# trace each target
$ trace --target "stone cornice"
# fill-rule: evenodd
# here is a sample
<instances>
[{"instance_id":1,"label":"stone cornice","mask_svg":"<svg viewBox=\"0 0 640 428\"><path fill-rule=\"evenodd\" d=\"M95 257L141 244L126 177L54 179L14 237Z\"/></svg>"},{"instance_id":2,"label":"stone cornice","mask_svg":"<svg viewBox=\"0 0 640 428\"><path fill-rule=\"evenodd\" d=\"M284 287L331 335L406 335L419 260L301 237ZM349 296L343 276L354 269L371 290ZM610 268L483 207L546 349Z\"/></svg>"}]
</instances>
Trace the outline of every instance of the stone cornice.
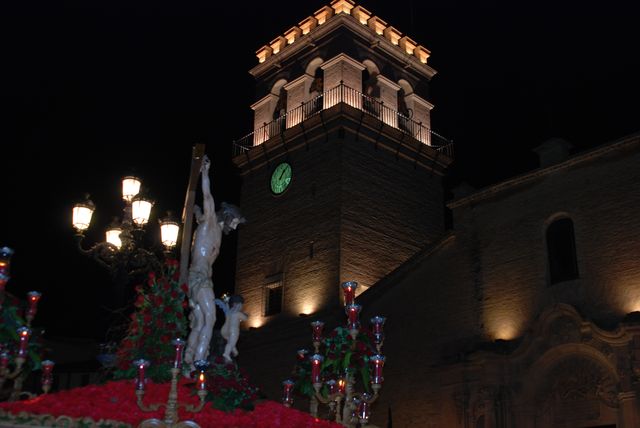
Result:
<instances>
[{"instance_id":1,"label":"stone cornice","mask_svg":"<svg viewBox=\"0 0 640 428\"><path fill-rule=\"evenodd\" d=\"M624 148L640 143L640 132L600 147L575 156L561 163L520 175L497 184L478 191L470 195L452 201L446 204L451 209L455 209L496 195L504 191L520 185L526 184L554 173L597 158Z\"/></svg>"},{"instance_id":2,"label":"stone cornice","mask_svg":"<svg viewBox=\"0 0 640 428\"><path fill-rule=\"evenodd\" d=\"M320 66L324 70L331 67L339 62L345 62L349 64L355 68L361 71L365 69L365 68L362 64L345 54L342 53L325 62Z\"/></svg>"},{"instance_id":3,"label":"stone cornice","mask_svg":"<svg viewBox=\"0 0 640 428\"><path fill-rule=\"evenodd\" d=\"M269 93L264 97L257 101L249 107L255 111L255 110L261 107L266 103L273 100L277 99L278 97L277 95Z\"/></svg>"},{"instance_id":4,"label":"stone cornice","mask_svg":"<svg viewBox=\"0 0 640 428\"><path fill-rule=\"evenodd\" d=\"M405 95L405 100L409 102L413 101L416 103L421 105L426 108L430 111L434 108L433 104L425 100L414 93L413 93L406 96Z\"/></svg>"},{"instance_id":5,"label":"stone cornice","mask_svg":"<svg viewBox=\"0 0 640 428\"><path fill-rule=\"evenodd\" d=\"M401 87L394 82L387 78L381 75L378 75L377 78L379 83L381 83L397 91L401 88Z\"/></svg>"},{"instance_id":6,"label":"stone cornice","mask_svg":"<svg viewBox=\"0 0 640 428\"><path fill-rule=\"evenodd\" d=\"M310 81L314 79L313 76L311 76L307 74L303 74L303 75L286 84L283 86L287 91L296 86L306 81Z\"/></svg>"}]
</instances>

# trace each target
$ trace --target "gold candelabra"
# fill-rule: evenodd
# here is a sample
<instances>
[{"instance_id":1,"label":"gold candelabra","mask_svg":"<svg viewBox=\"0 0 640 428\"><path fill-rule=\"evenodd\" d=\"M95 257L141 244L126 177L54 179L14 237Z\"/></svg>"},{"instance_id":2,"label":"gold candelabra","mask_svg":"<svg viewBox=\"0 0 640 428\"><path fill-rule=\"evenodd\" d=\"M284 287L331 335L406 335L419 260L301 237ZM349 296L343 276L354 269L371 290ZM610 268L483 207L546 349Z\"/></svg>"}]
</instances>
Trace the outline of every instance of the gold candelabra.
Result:
<instances>
[{"instance_id":1,"label":"gold candelabra","mask_svg":"<svg viewBox=\"0 0 640 428\"><path fill-rule=\"evenodd\" d=\"M138 375L136 381L136 390L137 404L140 409L145 412L149 412L156 411L162 407L165 407L165 414L163 420L155 418L147 419L141 422L138 428L201 428L196 422L189 420L183 421L179 421L178 414L178 408L183 407L187 412L198 413L203 409L206 403L207 390L205 373L210 364L204 360L195 361L194 364L198 372L197 385L197 394L200 402L196 405L181 403L178 400L178 379L181 373L182 355L185 343L183 339L175 339L173 343L175 347L175 358L173 366L170 370L172 375L169 393L166 403L144 404L145 386L146 381L145 374L146 368L150 365L149 361L142 359L134 361L134 365L138 368Z\"/></svg>"},{"instance_id":2,"label":"gold candelabra","mask_svg":"<svg viewBox=\"0 0 640 428\"><path fill-rule=\"evenodd\" d=\"M2 391L7 381L13 381L10 392L8 396L8 401L15 401L23 397L34 398L36 394L24 391L22 391L23 384L29 372L25 370L25 363L27 362L29 341L32 334L31 324L37 312L37 305L41 297L41 293L34 291L27 293L28 307L26 311L26 325L22 326L17 329L18 339L18 349L15 357L13 360L13 368L10 368L11 356L7 349L2 349L0 353L0 391ZM5 293L5 287L10 278L10 262L14 251L6 246L0 249L0 310L4 311ZM49 392L52 384L52 371L54 366L54 362L49 360L41 361L42 375L42 389L45 394Z\"/></svg>"},{"instance_id":3,"label":"gold candelabra","mask_svg":"<svg viewBox=\"0 0 640 428\"><path fill-rule=\"evenodd\" d=\"M298 351L298 361L303 362L309 361L311 369L311 381L313 389L310 399L310 413L317 418L319 404L328 405L330 414L335 421L346 427L353 428L357 426L367 427L370 416L370 407L378 399L383 380L382 374L385 358L381 353L384 339L383 328L385 318L381 316L376 316L371 319L371 337L377 353L364 359L369 365L370 392L357 392L355 371L347 367L339 379L330 379L323 381L323 370L327 371L329 367L335 367L336 361L332 361L331 353L322 335L324 324L321 320L311 322L312 334L312 341L315 353L307 359L308 350L302 349ZM360 305L354 303L357 284L353 280L342 284L344 294L345 310L347 317L347 332L343 334L351 339L347 345L349 355L354 355L357 351L358 336L361 332L359 320L359 315L362 309ZM289 408L293 403L292 392L296 382L286 379L283 383L283 404ZM326 362L321 349L323 344L328 358Z\"/></svg>"}]
</instances>

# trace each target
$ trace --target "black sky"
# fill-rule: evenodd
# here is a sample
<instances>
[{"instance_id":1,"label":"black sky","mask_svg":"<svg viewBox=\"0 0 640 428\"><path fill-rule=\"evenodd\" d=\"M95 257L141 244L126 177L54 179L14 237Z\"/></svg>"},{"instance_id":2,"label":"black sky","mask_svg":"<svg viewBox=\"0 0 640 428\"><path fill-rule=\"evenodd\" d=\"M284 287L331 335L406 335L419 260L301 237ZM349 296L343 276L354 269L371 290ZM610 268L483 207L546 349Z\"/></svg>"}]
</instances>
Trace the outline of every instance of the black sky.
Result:
<instances>
[{"instance_id":1,"label":"black sky","mask_svg":"<svg viewBox=\"0 0 640 428\"><path fill-rule=\"evenodd\" d=\"M3 209L0 243L16 249L9 291L20 296L32 288L44 292L40 320L52 335L100 337L103 327L104 305L110 300L110 276L75 251L70 219L71 205L87 191L98 206L90 238L99 239L111 217L120 214L118 179L132 170L141 176L157 201L160 214L169 209L180 212L186 188L191 146L204 142L213 161L213 183L215 200L239 201L240 180L230 162L231 141L250 132L252 116L249 106L255 101L254 83L247 71L256 64L255 51L324 5L329 1L209 2L125 2L103 1L5 5L0 17L4 76L0 94L4 110L2 123ZM567 138L579 151L640 130L640 38L637 27L639 8L630 2L511 2L506 6L493 1L363 1L358 3L432 51L430 63L438 72L431 84L434 130L454 140L457 154L450 181L453 185L463 180L480 187L537 166L531 148L551 137ZM232 288L234 251L233 239L227 238L214 274L217 291Z\"/></svg>"}]
</instances>

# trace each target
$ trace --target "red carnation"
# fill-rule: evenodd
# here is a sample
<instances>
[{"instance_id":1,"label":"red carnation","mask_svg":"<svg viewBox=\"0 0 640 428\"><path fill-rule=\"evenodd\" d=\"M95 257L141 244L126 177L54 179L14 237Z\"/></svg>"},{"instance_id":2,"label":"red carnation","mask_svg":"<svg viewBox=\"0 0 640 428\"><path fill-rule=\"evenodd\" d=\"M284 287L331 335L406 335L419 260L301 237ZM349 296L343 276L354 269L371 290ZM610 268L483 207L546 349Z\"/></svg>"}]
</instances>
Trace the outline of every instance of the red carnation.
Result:
<instances>
[{"instance_id":1,"label":"red carnation","mask_svg":"<svg viewBox=\"0 0 640 428\"><path fill-rule=\"evenodd\" d=\"M137 307L141 307L143 305L144 301L144 297L143 295L139 295L136 300L135 302L135 306Z\"/></svg>"}]
</instances>

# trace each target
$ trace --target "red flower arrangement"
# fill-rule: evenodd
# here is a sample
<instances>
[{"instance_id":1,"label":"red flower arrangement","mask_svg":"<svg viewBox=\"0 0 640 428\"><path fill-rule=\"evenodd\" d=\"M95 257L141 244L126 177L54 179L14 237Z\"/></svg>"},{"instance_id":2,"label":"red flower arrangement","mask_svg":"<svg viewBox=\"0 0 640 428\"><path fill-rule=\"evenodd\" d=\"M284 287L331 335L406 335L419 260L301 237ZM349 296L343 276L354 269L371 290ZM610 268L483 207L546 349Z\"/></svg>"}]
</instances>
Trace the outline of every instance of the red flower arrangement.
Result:
<instances>
[{"instance_id":1,"label":"red flower arrangement","mask_svg":"<svg viewBox=\"0 0 640 428\"><path fill-rule=\"evenodd\" d=\"M106 424L99 425L104 427L136 426L145 419L152 418L164 419L164 409L153 412L144 412L136 405L135 387L132 381L123 380L108 382L103 385L94 385L40 396L35 399L8 403L0 403L0 421L12 419L5 412L15 415L13 421L22 411L32 415L45 414L56 416L65 415L74 418L90 418L94 421L105 420L117 421L122 423ZM202 427L231 428L273 428L277 427L288 428L339 428L341 425L311 417L309 414L293 409L287 408L280 404L272 401L264 401L257 404L252 412L246 412L238 409L230 413L217 410L207 406L199 413L194 414L179 409L179 420L193 420ZM169 389L169 383L157 384L149 381L145 389L144 403L161 403L166 402ZM179 383L178 395L181 403L197 404L198 397L192 395L187 380L181 379ZM21 417L25 422L28 417Z\"/></svg>"},{"instance_id":2,"label":"red flower arrangement","mask_svg":"<svg viewBox=\"0 0 640 428\"><path fill-rule=\"evenodd\" d=\"M167 259L164 264L162 273L158 276L153 271L149 273L147 283L136 287L137 295L135 306L136 310L131 316L131 320L126 337L121 342L116 355L116 369L113 374L115 379L132 378L136 377L136 368L131 364L135 360L142 358L152 361L146 374L153 380L159 382L170 380L171 375L169 370L174 360L175 350L171 342L174 338L185 338L187 330L187 323L184 311L187 301L186 295L188 288L186 284L179 285L179 262L173 259Z\"/></svg>"},{"instance_id":3,"label":"red flower arrangement","mask_svg":"<svg viewBox=\"0 0 640 428\"><path fill-rule=\"evenodd\" d=\"M247 376L245 372L237 366L235 362L229 363L219 356L214 358L206 373L208 394L206 399L211 402L214 408L227 412L231 412L238 408L245 410L253 410L255 406L254 403L261 395L258 389L250 384Z\"/></svg>"}]
</instances>

